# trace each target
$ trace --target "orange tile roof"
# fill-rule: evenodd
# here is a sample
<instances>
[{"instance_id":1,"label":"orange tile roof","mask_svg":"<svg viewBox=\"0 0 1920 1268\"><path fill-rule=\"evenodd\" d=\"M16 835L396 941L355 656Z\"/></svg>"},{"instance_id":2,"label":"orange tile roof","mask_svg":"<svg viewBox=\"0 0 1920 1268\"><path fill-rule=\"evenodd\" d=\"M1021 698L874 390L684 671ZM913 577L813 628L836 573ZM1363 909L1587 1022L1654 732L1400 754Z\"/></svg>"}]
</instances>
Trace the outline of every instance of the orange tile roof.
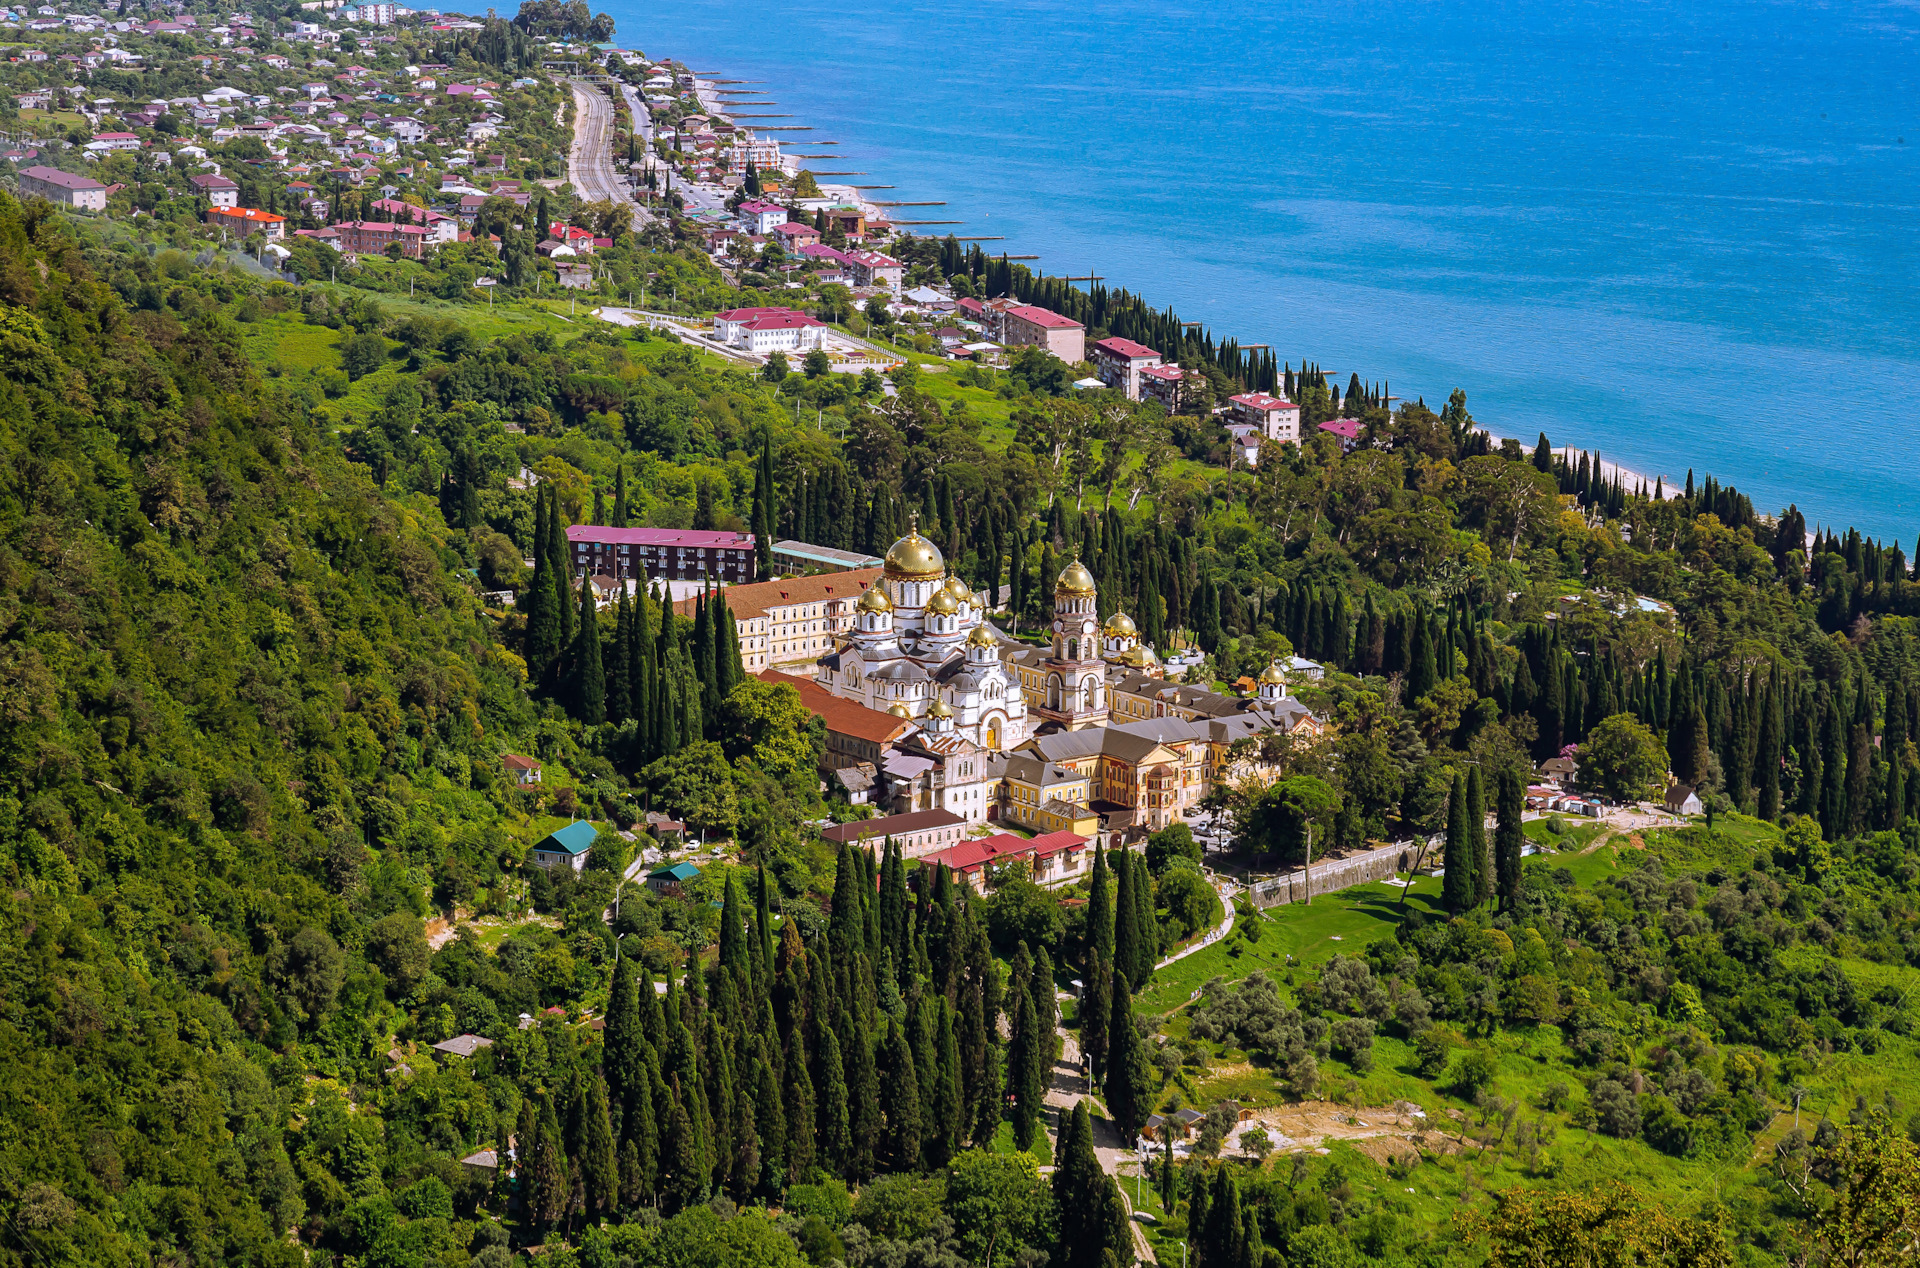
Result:
<instances>
[{"instance_id":1,"label":"orange tile roof","mask_svg":"<svg viewBox=\"0 0 1920 1268\"><path fill-rule=\"evenodd\" d=\"M890 713L871 709L857 702L837 697L814 681L770 669L756 675L761 681L792 686L799 692L803 705L822 718L828 731L882 744L890 743L898 739L912 727L911 723Z\"/></svg>"},{"instance_id":2,"label":"orange tile roof","mask_svg":"<svg viewBox=\"0 0 1920 1268\"><path fill-rule=\"evenodd\" d=\"M884 573L882 568L873 567L808 576L797 576L724 587L721 591L736 621L766 615L771 608L857 597ZM675 603L676 612L685 616L693 616L695 600L687 599Z\"/></svg>"}]
</instances>

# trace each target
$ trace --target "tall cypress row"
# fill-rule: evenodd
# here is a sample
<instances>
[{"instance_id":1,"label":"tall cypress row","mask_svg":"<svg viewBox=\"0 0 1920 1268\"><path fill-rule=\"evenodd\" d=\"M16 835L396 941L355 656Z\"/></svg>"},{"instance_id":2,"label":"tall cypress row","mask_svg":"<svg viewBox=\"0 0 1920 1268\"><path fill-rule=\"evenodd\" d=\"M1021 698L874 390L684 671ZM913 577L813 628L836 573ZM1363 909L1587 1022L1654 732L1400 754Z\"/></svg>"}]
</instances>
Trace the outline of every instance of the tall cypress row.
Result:
<instances>
[{"instance_id":1,"label":"tall cypress row","mask_svg":"<svg viewBox=\"0 0 1920 1268\"><path fill-rule=\"evenodd\" d=\"M1468 798L1465 778L1456 773L1453 781L1449 802L1442 894L1442 905L1451 913L1464 912L1474 904L1475 886L1468 827Z\"/></svg>"},{"instance_id":2,"label":"tall cypress row","mask_svg":"<svg viewBox=\"0 0 1920 1268\"><path fill-rule=\"evenodd\" d=\"M1487 810L1484 782L1479 766L1469 767L1467 786L1468 816L1467 851L1472 860L1474 905L1483 905L1492 899L1494 891L1494 876L1489 857L1485 825Z\"/></svg>"},{"instance_id":3,"label":"tall cypress row","mask_svg":"<svg viewBox=\"0 0 1920 1268\"><path fill-rule=\"evenodd\" d=\"M580 590L578 628L570 661L572 666L574 716L588 726L598 725L605 720L606 702L606 686L602 663L602 648L598 629L596 607L591 577L583 575Z\"/></svg>"}]
</instances>

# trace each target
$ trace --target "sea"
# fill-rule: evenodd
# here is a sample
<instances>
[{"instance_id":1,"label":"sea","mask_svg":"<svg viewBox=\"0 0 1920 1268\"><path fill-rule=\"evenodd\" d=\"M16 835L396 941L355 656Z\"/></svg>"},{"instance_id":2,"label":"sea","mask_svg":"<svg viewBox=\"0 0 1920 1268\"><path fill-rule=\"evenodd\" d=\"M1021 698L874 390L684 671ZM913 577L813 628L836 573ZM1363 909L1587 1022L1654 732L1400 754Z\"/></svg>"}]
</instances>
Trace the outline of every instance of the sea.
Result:
<instances>
[{"instance_id":1,"label":"sea","mask_svg":"<svg viewBox=\"0 0 1920 1268\"><path fill-rule=\"evenodd\" d=\"M1710 473L1747 493L1764 514L1796 503L1811 521L1911 543L1920 531L1920 111L1920 4L1745 0L1454 0L1293 0L1254 4L1141 0L1099 9L1066 0L921 0L864 8L741 0L614 0L618 43L769 91L790 151L834 154L807 167L866 174L844 182L893 186L872 198L945 203L895 214L964 224L921 231L977 236L1049 274L1101 278L1293 364L1316 363L1343 386L1351 373L1438 408L1455 387L1493 434L1576 446L1667 484Z\"/></svg>"}]
</instances>

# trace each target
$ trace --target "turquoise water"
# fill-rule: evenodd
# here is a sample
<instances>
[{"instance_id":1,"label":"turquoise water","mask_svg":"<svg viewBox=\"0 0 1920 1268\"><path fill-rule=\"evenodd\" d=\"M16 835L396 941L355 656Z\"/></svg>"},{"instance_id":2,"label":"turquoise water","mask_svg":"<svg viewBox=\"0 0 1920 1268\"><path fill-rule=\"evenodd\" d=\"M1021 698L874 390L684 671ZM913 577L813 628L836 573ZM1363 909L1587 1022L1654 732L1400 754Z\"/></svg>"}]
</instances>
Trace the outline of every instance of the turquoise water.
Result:
<instances>
[{"instance_id":1,"label":"turquoise water","mask_svg":"<svg viewBox=\"0 0 1920 1268\"><path fill-rule=\"evenodd\" d=\"M1713 471L1770 511L1796 501L1811 519L1911 541L1920 528L1920 430L1913 413L1920 372L1916 238L1920 9L1911 4L1684 3L1440 4L1393 0L1228 6L1156 1L1093 9L1061 0L925 1L878 9L713 0L613 4L620 43L761 85L841 157L816 169L865 171L894 198L948 201L902 217L965 220L957 234L1001 235L1048 273L1097 274L1294 363L1314 359L1342 384L1352 370L1435 405L1461 386L1477 419L1496 433L1590 447L1648 476Z\"/></svg>"}]
</instances>

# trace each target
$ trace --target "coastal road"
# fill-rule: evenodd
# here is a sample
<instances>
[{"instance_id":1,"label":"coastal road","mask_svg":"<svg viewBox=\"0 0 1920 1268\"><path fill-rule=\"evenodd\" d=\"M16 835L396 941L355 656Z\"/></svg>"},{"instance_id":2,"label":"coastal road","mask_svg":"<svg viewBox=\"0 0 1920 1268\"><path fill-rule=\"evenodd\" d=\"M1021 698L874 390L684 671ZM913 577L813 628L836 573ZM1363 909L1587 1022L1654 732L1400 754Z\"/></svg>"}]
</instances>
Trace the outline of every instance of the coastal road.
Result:
<instances>
[{"instance_id":1,"label":"coastal road","mask_svg":"<svg viewBox=\"0 0 1920 1268\"><path fill-rule=\"evenodd\" d=\"M630 187L616 172L610 152L614 129L614 110L612 101L595 86L572 81L576 105L574 132L569 158L569 179L577 193L589 202L608 200L629 205L633 213L633 228L638 231L645 222L645 213L632 199Z\"/></svg>"}]
</instances>

